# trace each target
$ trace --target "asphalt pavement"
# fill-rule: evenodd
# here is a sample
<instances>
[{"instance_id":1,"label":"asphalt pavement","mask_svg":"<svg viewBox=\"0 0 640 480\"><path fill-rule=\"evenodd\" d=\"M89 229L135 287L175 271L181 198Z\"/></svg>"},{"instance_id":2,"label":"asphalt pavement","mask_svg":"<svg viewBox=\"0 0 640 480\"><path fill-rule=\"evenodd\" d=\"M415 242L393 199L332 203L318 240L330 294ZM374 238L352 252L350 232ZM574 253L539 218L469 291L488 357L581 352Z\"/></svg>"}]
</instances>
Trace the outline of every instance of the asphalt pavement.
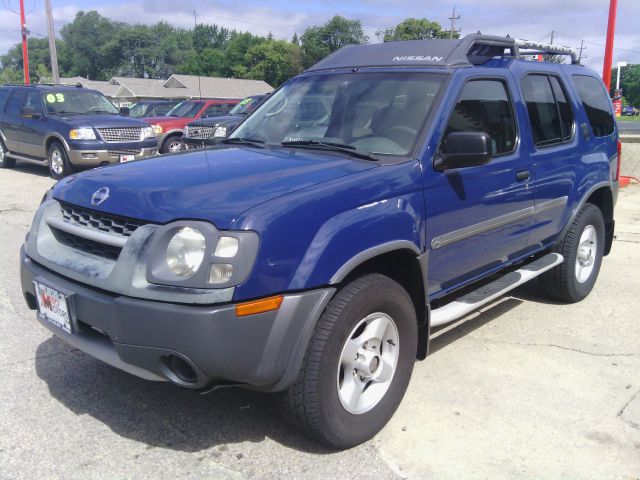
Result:
<instances>
[{"instance_id":1,"label":"asphalt pavement","mask_svg":"<svg viewBox=\"0 0 640 480\"><path fill-rule=\"evenodd\" d=\"M585 301L571 305L558 304L543 297L534 284L526 285L467 319L439 332L428 360L418 363L403 403L389 425L373 440L349 451L334 452L318 446L292 430L282 418L271 395L239 390L223 390L204 396L166 384L143 381L104 364L64 344L39 325L23 302L19 281L19 248L44 191L53 184L42 167L20 166L14 170L0 170L0 396L0 478L135 479L191 478L224 479L347 479L505 479L509 478L640 479L640 333L638 317L640 284L640 187L630 186L622 190L616 212L617 237L611 255L605 259L595 290Z\"/></svg>"}]
</instances>

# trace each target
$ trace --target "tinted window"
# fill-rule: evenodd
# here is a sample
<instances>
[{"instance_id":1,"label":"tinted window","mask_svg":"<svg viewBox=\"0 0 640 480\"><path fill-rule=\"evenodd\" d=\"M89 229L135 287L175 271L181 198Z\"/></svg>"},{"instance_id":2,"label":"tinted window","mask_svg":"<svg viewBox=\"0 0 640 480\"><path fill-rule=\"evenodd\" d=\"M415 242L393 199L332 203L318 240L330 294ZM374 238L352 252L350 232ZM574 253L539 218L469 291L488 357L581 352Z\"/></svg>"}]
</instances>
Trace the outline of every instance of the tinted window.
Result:
<instances>
[{"instance_id":1,"label":"tinted window","mask_svg":"<svg viewBox=\"0 0 640 480\"><path fill-rule=\"evenodd\" d=\"M4 102L5 99L7 98L10 91L9 89L5 88L0 88L0 106L2 106Z\"/></svg>"},{"instance_id":2,"label":"tinted window","mask_svg":"<svg viewBox=\"0 0 640 480\"><path fill-rule=\"evenodd\" d=\"M498 80L471 80L464 86L459 99L455 106L447 126L445 136L453 132L484 132L490 135L492 140L494 155L498 155L514 151L516 140L516 129L511 102L505 84Z\"/></svg>"},{"instance_id":3,"label":"tinted window","mask_svg":"<svg viewBox=\"0 0 640 480\"><path fill-rule=\"evenodd\" d=\"M554 76L550 76L549 78L554 96L559 110L562 130L562 136L563 140L569 140L572 136L574 119L572 110L560 80Z\"/></svg>"},{"instance_id":4,"label":"tinted window","mask_svg":"<svg viewBox=\"0 0 640 480\"><path fill-rule=\"evenodd\" d=\"M226 105L224 104L212 104L214 105L209 105L205 110L202 115L202 117L208 117L224 115L228 110Z\"/></svg>"},{"instance_id":5,"label":"tinted window","mask_svg":"<svg viewBox=\"0 0 640 480\"><path fill-rule=\"evenodd\" d=\"M21 108L24 97L26 93L24 89L16 89L11 94L7 103L5 111L10 115L19 116L21 112Z\"/></svg>"},{"instance_id":6,"label":"tinted window","mask_svg":"<svg viewBox=\"0 0 640 480\"><path fill-rule=\"evenodd\" d=\"M592 77L580 75L574 75L573 80L576 87L592 128L594 135L599 136L607 136L614 132L614 120L611 109L606 90L600 80Z\"/></svg>"},{"instance_id":7,"label":"tinted window","mask_svg":"<svg viewBox=\"0 0 640 480\"><path fill-rule=\"evenodd\" d=\"M22 106L29 109L34 110L38 112L42 110L40 100L40 96L38 91L32 91L27 93Z\"/></svg>"},{"instance_id":8,"label":"tinted window","mask_svg":"<svg viewBox=\"0 0 640 480\"><path fill-rule=\"evenodd\" d=\"M153 109L152 115L155 116L163 116L167 114L175 105L176 104L167 103L165 104L159 104L154 106Z\"/></svg>"},{"instance_id":9,"label":"tinted window","mask_svg":"<svg viewBox=\"0 0 640 480\"><path fill-rule=\"evenodd\" d=\"M534 142L536 146L543 146L561 143L563 138L563 132L558 109L555 100L549 78L545 75L529 75L522 80L522 88L529 116L532 132Z\"/></svg>"},{"instance_id":10,"label":"tinted window","mask_svg":"<svg viewBox=\"0 0 640 480\"><path fill-rule=\"evenodd\" d=\"M200 111L202 107L204 102L198 101L185 101L180 103L171 109L167 114L168 116L183 117L193 118Z\"/></svg>"}]
</instances>

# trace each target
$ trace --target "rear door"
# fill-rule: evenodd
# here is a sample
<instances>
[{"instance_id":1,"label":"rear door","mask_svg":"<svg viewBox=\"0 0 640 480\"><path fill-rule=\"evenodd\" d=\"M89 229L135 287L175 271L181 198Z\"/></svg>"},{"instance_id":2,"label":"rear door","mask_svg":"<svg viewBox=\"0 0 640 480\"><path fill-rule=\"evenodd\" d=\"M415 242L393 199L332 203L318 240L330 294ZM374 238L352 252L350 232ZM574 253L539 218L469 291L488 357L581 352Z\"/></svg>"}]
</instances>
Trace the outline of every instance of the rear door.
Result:
<instances>
[{"instance_id":1,"label":"rear door","mask_svg":"<svg viewBox=\"0 0 640 480\"><path fill-rule=\"evenodd\" d=\"M518 99L517 90L513 88L511 75L501 70L495 70L495 75L478 77L468 73L459 73L463 78L450 87L451 99L444 106L448 120L441 139L451 132L484 131L492 137L494 156L487 165L439 172L432 168L425 175L426 222L427 243L431 248L429 255L429 294L433 299L498 268L505 263L521 255L526 243L533 207L533 190L528 188L529 177L530 163L527 155L522 155L518 139L518 126L522 119L517 119L514 104Z\"/></svg>"},{"instance_id":2,"label":"rear door","mask_svg":"<svg viewBox=\"0 0 640 480\"><path fill-rule=\"evenodd\" d=\"M0 119L0 127L5 139L7 149L12 152L17 153L21 153L20 135L23 122L21 115L21 108L26 92L26 88L15 88L11 93L6 103L2 117Z\"/></svg>"},{"instance_id":3,"label":"rear door","mask_svg":"<svg viewBox=\"0 0 640 480\"><path fill-rule=\"evenodd\" d=\"M523 137L523 145L528 151L532 162L533 178L531 185L535 192L535 209L534 220L528 240L528 245L533 249L540 247L554 240L557 234L562 228L567 204L575 183L581 152L575 118L577 106L568 92L565 77L557 73L551 71L526 74L520 78L520 86L529 121L526 133Z\"/></svg>"}]
</instances>

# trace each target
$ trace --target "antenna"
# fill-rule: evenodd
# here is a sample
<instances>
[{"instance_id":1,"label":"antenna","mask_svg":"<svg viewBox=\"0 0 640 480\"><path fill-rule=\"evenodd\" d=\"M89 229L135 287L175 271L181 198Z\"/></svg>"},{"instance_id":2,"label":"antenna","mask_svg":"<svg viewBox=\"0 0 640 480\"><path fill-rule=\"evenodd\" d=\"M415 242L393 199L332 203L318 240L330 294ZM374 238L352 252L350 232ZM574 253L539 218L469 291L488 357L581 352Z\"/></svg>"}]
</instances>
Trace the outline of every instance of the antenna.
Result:
<instances>
[{"instance_id":1,"label":"antenna","mask_svg":"<svg viewBox=\"0 0 640 480\"><path fill-rule=\"evenodd\" d=\"M197 35L197 16L195 8L193 12L194 14L194 36ZM201 86L201 77L202 76L198 75L198 89L199 99L202 99Z\"/></svg>"},{"instance_id":2,"label":"antenna","mask_svg":"<svg viewBox=\"0 0 640 480\"><path fill-rule=\"evenodd\" d=\"M453 9L452 16L448 19L451 20L451 23L449 35L449 38L452 39L454 38L454 34L459 32L461 30L456 30L455 27L455 22L461 18L460 14L456 16L456 7L455 5Z\"/></svg>"}]
</instances>

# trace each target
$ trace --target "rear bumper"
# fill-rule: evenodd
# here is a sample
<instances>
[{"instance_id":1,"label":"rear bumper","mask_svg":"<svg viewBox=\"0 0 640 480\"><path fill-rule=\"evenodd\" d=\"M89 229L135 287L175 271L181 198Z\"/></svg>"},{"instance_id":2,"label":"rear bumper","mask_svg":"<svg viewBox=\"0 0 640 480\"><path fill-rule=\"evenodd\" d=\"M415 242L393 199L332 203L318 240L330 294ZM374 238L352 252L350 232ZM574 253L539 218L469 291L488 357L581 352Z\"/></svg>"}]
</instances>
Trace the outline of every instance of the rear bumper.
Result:
<instances>
[{"instance_id":1,"label":"rear bumper","mask_svg":"<svg viewBox=\"0 0 640 480\"><path fill-rule=\"evenodd\" d=\"M194 306L138 299L93 289L65 278L35 263L21 250L21 278L23 293L30 308L36 309L34 279L65 292L71 292L70 301L75 320L76 332L69 334L37 315L38 320L54 334L71 345L111 365L145 379L164 381L168 380L187 388L203 388L219 384L232 384L243 385L266 391L285 390L296 379L309 340L316 323L334 291L330 288L286 295L279 310L238 318L235 313L235 305ZM169 367L171 356L180 358L193 368L197 376L196 381L186 382Z\"/></svg>"},{"instance_id":2,"label":"rear bumper","mask_svg":"<svg viewBox=\"0 0 640 480\"><path fill-rule=\"evenodd\" d=\"M149 156L155 155L159 152L157 147L118 147L120 148L114 147L104 150L86 149L70 149L68 153L71 164L75 166L95 166L107 164L120 163L121 155L134 155L135 159L139 159Z\"/></svg>"}]
</instances>

